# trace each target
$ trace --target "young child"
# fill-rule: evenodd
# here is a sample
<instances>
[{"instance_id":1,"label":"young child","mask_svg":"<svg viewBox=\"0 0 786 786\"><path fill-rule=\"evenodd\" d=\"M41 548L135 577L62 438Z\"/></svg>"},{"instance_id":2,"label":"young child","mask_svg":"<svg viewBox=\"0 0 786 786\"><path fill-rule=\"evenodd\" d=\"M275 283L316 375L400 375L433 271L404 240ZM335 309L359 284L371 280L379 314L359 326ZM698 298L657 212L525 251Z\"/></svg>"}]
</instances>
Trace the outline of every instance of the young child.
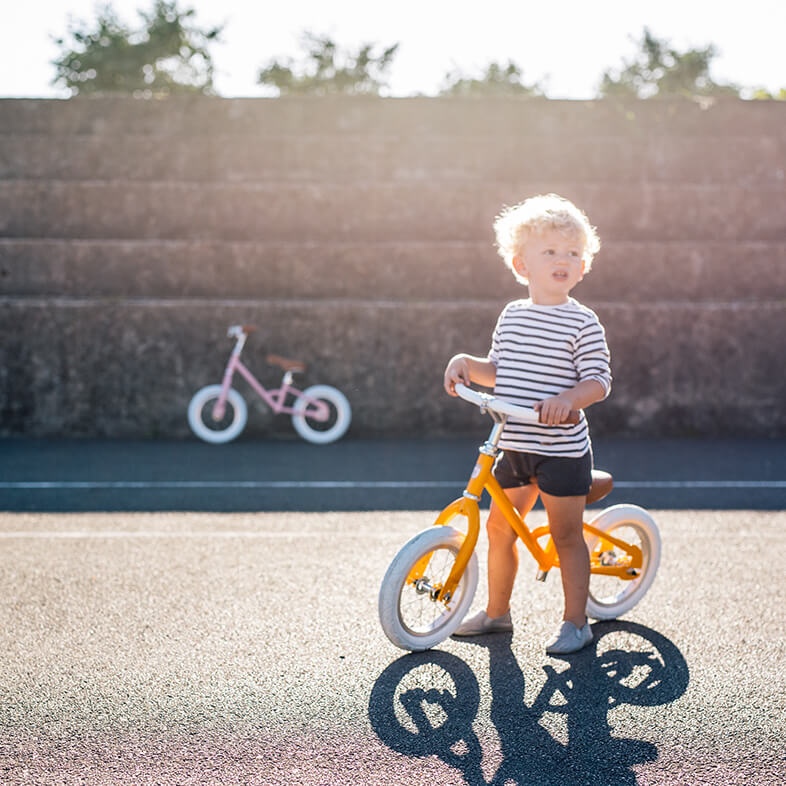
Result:
<instances>
[{"instance_id":1,"label":"young child","mask_svg":"<svg viewBox=\"0 0 786 786\"><path fill-rule=\"evenodd\" d=\"M456 382L494 387L495 396L540 411L542 426L507 420L500 442L501 450L493 474L523 517L531 510L540 492L559 557L565 605L563 623L545 647L548 654L566 654L581 649L593 640L585 614L589 583L589 556L582 532L585 498L591 485L592 455L587 423L583 413L578 425L560 425L571 410L582 409L608 396L611 384L608 349L603 328L594 312L569 296L588 271L601 242L585 214L567 199L552 194L533 197L499 214L494 225L498 250L518 281L528 286L530 298L509 302L499 317L487 358L460 354L451 359L444 373L444 388L454 397ZM509 603L518 566L517 536L493 502L487 524L488 540L488 607L462 623L454 635L469 636L512 630Z\"/></svg>"}]
</instances>

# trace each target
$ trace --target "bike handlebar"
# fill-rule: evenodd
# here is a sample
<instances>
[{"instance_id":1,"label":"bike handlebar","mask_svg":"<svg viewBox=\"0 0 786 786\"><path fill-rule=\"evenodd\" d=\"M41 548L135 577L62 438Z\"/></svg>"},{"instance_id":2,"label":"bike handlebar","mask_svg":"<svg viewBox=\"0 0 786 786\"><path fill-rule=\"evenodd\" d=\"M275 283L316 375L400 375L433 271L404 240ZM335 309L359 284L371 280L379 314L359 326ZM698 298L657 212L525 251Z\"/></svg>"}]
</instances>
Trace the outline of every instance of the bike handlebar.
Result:
<instances>
[{"instance_id":1,"label":"bike handlebar","mask_svg":"<svg viewBox=\"0 0 786 786\"><path fill-rule=\"evenodd\" d=\"M227 336L231 338L241 338L242 336L246 336L257 329L255 325L231 325L228 329Z\"/></svg>"},{"instance_id":2,"label":"bike handlebar","mask_svg":"<svg viewBox=\"0 0 786 786\"><path fill-rule=\"evenodd\" d=\"M522 407L500 399L492 395L471 389L461 383L455 383L455 390L459 397L484 409L510 416L522 421L535 424L540 423L540 414L530 407ZM582 416L579 410L572 410L563 424L577 424Z\"/></svg>"}]
</instances>

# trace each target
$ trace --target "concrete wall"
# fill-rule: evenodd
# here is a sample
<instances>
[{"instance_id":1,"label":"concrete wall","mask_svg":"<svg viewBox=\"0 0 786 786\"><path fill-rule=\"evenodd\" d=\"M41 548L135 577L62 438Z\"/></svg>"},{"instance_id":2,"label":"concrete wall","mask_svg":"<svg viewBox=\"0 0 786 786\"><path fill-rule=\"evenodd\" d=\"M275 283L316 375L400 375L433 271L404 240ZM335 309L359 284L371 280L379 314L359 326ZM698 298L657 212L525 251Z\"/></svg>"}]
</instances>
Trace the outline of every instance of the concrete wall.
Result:
<instances>
[{"instance_id":1,"label":"concrete wall","mask_svg":"<svg viewBox=\"0 0 786 786\"><path fill-rule=\"evenodd\" d=\"M243 357L266 383L278 378L263 362L269 350L308 362L304 383L327 382L342 388L354 405L353 435L466 432L482 423L481 416L440 392L443 365L455 351L485 353L496 316L504 302L524 294L494 252L491 224L500 207L539 192L557 191L586 209L605 245L575 296L595 309L607 327L615 379L612 397L592 410L593 433L670 434L786 434L786 102L636 103L434 99L230 100L200 98L162 101L110 100L0 100L0 432L4 435L187 436L186 405L194 390L219 379L229 348L225 327L242 322L259 325ZM248 434L291 433L289 423L251 406Z\"/></svg>"}]
</instances>

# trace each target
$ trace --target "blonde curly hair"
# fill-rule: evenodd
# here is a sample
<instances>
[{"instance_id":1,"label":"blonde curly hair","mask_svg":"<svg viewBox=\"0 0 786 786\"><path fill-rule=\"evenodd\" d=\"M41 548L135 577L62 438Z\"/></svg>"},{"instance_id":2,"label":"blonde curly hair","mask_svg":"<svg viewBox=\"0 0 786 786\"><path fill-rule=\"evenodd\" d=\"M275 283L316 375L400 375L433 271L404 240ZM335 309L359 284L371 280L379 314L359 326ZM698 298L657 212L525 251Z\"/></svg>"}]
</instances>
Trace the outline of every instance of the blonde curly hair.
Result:
<instances>
[{"instance_id":1,"label":"blonde curly hair","mask_svg":"<svg viewBox=\"0 0 786 786\"><path fill-rule=\"evenodd\" d=\"M557 230L565 234L580 233L584 239L584 248L582 257L585 273L591 269L593 256L600 250L600 241L595 228L590 223L585 213L568 200L556 194L551 194L532 196L518 205L510 207L506 206L495 219L494 226L497 251L520 283L528 284L527 280L514 270L513 257L520 256L522 248L531 232L540 232L548 228Z\"/></svg>"}]
</instances>

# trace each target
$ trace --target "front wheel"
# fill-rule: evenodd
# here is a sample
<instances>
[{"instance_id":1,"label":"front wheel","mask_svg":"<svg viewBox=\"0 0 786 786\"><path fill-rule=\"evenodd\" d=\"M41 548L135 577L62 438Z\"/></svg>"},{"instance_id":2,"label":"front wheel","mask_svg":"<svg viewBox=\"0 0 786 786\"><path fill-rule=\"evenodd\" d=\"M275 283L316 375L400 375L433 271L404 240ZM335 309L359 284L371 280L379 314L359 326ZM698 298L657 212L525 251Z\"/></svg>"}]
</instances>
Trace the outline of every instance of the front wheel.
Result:
<instances>
[{"instance_id":1,"label":"front wheel","mask_svg":"<svg viewBox=\"0 0 786 786\"><path fill-rule=\"evenodd\" d=\"M478 567L476 555L473 553L451 599L447 602L432 599L433 590L444 585L455 563L456 557L464 541L464 534L450 526L435 526L420 533L403 546L391 563L381 584L378 600L378 609L381 626L392 643L404 650L420 651L432 648L450 636L460 624L470 607L477 587Z\"/></svg>"},{"instance_id":2,"label":"front wheel","mask_svg":"<svg viewBox=\"0 0 786 786\"><path fill-rule=\"evenodd\" d=\"M340 439L346 432L351 422L351 408L349 402L342 392L332 386L324 385L316 385L305 389L294 405L295 414L292 415L292 424L297 433L306 441L316 444L326 444ZM327 419L319 420L311 414L314 410L314 401L318 401L327 406L328 414Z\"/></svg>"},{"instance_id":3,"label":"front wheel","mask_svg":"<svg viewBox=\"0 0 786 786\"><path fill-rule=\"evenodd\" d=\"M243 430L247 421L247 406L241 395L231 387L228 391L224 413L221 418L214 417L214 409L222 390L222 385L210 385L201 389L192 397L188 409L188 423L196 436L210 443L226 443L236 438Z\"/></svg>"},{"instance_id":4,"label":"front wheel","mask_svg":"<svg viewBox=\"0 0 786 786\"><path fill-rule=\"evenodd\" d=\"M651 515L644 509L634 505L622 505L610 506L589 523L594 527L640 549L642 553L642 563L638 576L630 581L613 576L591 574L589 593L586 611L588 616L597 620L615 619L633 608L647 593L656 575L661 555L661 540L658 527ZM617 561L624 561L626 554L623 550L599 538L589 535L588 546L591 556L613 564Z\"/></svg>"}]
</instances>

